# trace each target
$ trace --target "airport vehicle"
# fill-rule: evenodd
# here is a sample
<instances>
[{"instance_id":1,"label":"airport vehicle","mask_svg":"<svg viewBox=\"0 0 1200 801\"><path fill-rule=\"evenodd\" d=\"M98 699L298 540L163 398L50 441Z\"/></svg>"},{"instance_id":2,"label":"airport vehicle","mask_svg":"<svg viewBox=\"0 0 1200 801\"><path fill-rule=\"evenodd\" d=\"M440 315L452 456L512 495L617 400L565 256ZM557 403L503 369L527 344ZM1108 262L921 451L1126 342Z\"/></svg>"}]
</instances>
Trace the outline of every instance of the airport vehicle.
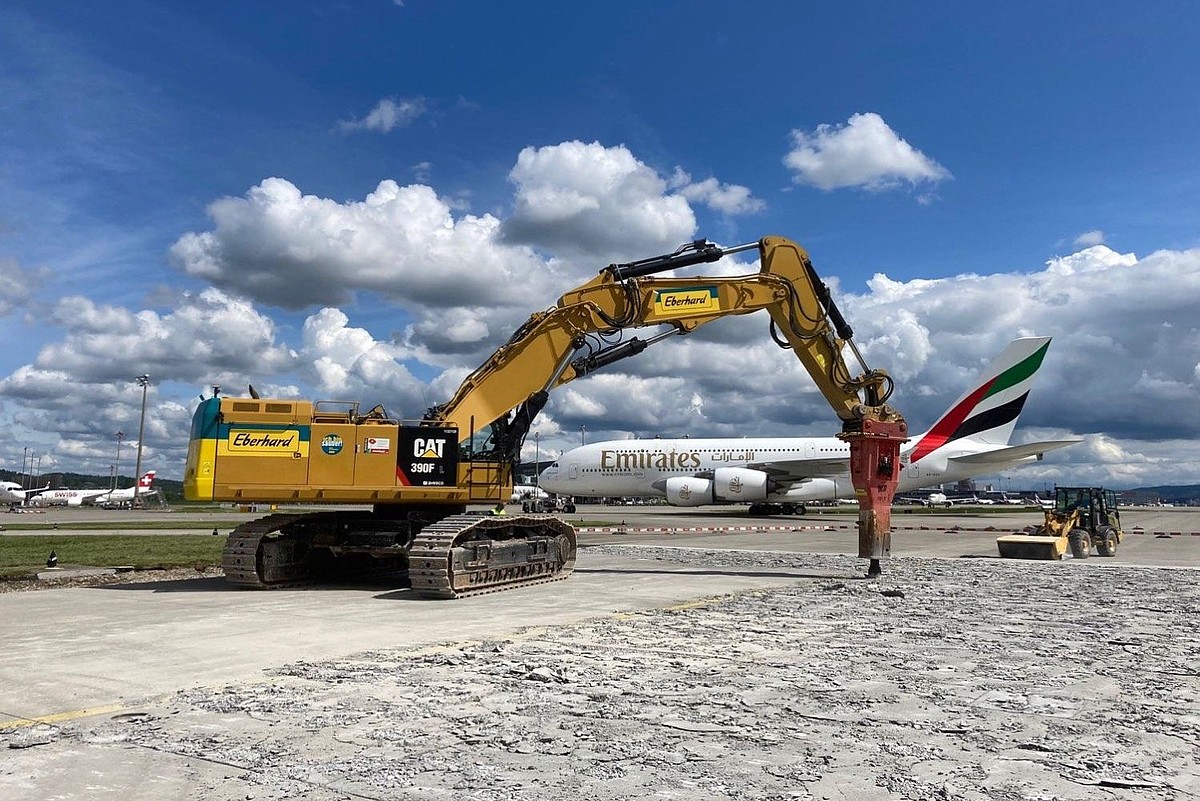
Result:
<instances>
[{"instance_id":1,"label":"airport vehicle","mask_svg":"<svg viewBox=\"0 0 1200 801\"><path fill-rule=\"evenodd\" d=\"M1124 539L1115 492L1095 487L1057 487L1054 506L1043 510L1044 522L1026 533L1006 535L998 538L997 543L1000 555L1007 558L1058 560L1069 550L1074 558L1088 558L1094 546L1100 556L1115 556L1118 545Z\"/></svg>"},{"instance_id":2,"label":"airport vehicle","mask_svg":"<svg viewBox=\"0 0 1200 801\"><path fill-rule=\"evenodd\" d=\"M568 451L542 472L538 482L545 490L574 497L655 497L675 506L746 503L752 515L806 513L805 503L851 495L848 444L835 437L637 439L591 443ZM1044 452L1074 444L1079 440L1044 441L1014 446L1009 444L1020 414L1049 347L1049 337L1030 337L1013 340L991 363L969 389L927 431L912 438L900 451L902 471L897 491L906 492L996 472L1042 459ZM938 493L900 498L932 507L991 502L974 497L957 498Z\"/></svg>"},{"instance_id":3,"label":"airport vehicle","mask_svg":"<svg viewBox=\"0 0 1200 801\"><path fill-rule=\"evenodd\" d=\"M726 249L700 239L669 254L605 267L595 278L567 292L550 309L535 313L459 386L453 397L416 420L401 420L379 405L362 414L358 403L214 396L202 400L193 416L183 489L188 499L242 503L369 504L370 510L281 513L238 526L228 538L222 561L228 581L241 586L265 587L313 580L333 571L406 570L413 589L425 596L448 598L563 578L574 568L576 545L575 529L552 516L466 515L467 504L507 501L521 444L551 390L675 335L684 335L723 317L767 310L775 343L793 350L843 423L841 438L849 444L851 476L860 505L860 557L871 559L869 573L876 576L890 548L890 506L899 475L899 447L908 435L903 417L886 403L894 383L884 370L868 369L852 339L852 333L803 249L787 239L771 237ZM737 277L646 277L757 249L761 271ZM654 337L616 341L627 329L661 325ZM842 355L847 348L862 370L856 375Z\"/></svg>"},{"instance_id":4,"label":"airport vehicle","mask_svg":"<svg viewBox=\"0 0 1200 801\"><path fill-rule=\"evenodd\" d=\"M577 509L573 501L568 497L547 494L545 498L536 498L522 502L522 512L574 514Z\"/></svg>"}]
</instances>

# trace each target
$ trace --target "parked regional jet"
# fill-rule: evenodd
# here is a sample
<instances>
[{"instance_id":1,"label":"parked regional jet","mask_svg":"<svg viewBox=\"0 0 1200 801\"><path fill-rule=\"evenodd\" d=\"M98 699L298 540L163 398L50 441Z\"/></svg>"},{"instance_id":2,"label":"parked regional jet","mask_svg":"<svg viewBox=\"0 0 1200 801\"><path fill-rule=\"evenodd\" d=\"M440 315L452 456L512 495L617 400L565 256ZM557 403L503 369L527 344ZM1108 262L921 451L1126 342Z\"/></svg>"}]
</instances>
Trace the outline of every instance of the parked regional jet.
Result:
<instances>
[{"instance_id":1,"label":"parked regional jet","mask_svg":"<svg viewBox=\"0 0 1200 801\"><path fill-rule=\"evenodd\" d=\"M64 505L69 506L77 506L102 502L102 498L116 496L118 503L122 500L131 500L133 496L133 487L120 490L94 489L60 489L46 491L39 495L32 501L35 505L46 506ZM149 471L139 479L139 494L149 491L153 483L155 471Z\"/></svg>"},{"instance_id":2,"label":"parked regional jet","mask_svg":"<svg viewBox=\"0 0 1200 801\"><path fill-rule=\"evenodd\" d=\"M553 493L577 497L646 496L665 497L669 505L692 506L727 503L750 503L750 513L803 513L805 501L854 496L849 476L849 445L835 437L817 438L671 439L609 441L591 444L566 452L540 475L539 486ZM1073 444L1080 440L1046 441L1014 446L1008 443L1050 341L1047 336L1015 339L991 364L976 383L930 429L907 442L900 451L903 470L898 490L907 491L992 473L1041 459L1045 452Z\"/></svg>"},{"instance_id":3,"label":"parked regional jet","mask_svg":"<svg viewBox=\"0 0 1200 801\"><path fill-rule=\"evenodd\" d=\"M88 499L84 503L105 506L117 506L132 503L135 496L134 487L130 487L111 491ZM153 487L156 471L150 469L138 480L137 497L142 498L147 497L157 492Z\"/></svg>"},{"instance_id":4,"label":"parked regional jet","mask_svg":"<svg viewBox=\"0 0 1200 801\"><path fill-rule=\"evenodd\" d=\"M0 481L0 504L8 504L11 509L24 504L32 498L49 489L49 484L43 488L23 490L19 483L8 481Z\"/></svg>"},{"instance_id":5,"label":"parked regional jet","mask_svg":"<svg viewBox=\"0 0 1200 801\"><path fill-rule=\"evenodd\" d=\"M897 496L893 499L897 502L910 503L930 507L950 507L956 505L994 505L995 501L990 498L986 498L975 495L950 497L941 492L933 492L926 495L912 496Z\"/></svg>"}]
</instances>

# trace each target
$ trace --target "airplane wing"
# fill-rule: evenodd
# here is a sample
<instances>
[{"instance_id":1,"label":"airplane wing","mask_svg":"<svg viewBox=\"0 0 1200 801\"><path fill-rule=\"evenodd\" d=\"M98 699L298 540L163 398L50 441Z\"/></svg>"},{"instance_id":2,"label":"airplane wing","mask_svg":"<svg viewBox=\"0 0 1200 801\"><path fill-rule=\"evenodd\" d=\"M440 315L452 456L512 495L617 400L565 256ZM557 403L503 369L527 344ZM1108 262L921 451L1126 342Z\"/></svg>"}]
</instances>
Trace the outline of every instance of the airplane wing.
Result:
<instances>
[{"instance_id":1,"label":"airplane wing","mask_svg":"<svg viewBox=\"0 0 1200 801\"><path fill-rule=\"evenodd\" d=\"M1046 441L1014 446L973 454L950 457L948 461L952 463L972 465L985 464L1000 464L1014 462L1034 457L1039 457L1046 452L1078 443L1083 440L1062 440L1058 441Z\"/></svg>"},{"instance_id":2,"label":"airplane wing","mask_svg":"<svg viewBox=\"0 0 1200 801\"><path fill-rule=\"evenodd\" d=\"M748 464L747 468L764 472L781 484L789 484L801 482L809 479L845 473L849 471L849 458L813 458L811 459L795 459L772 461L761 461Z\"/></svg>"}]
</instances>

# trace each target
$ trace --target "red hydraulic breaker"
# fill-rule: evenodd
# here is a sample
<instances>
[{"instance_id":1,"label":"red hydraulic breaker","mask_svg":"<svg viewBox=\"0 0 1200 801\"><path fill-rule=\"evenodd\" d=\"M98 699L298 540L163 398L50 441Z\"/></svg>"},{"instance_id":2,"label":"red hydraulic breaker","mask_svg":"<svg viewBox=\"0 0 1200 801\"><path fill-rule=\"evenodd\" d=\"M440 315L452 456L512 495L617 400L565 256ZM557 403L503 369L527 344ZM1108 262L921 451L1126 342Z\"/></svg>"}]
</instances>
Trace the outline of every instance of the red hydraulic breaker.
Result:
<instances>
[{"instance_id":1,"label":"red hydraulic breaker","mask_svg":"<svg viewBox=\"0 0 1200 801\"><path fill-rule=\"evenodd\" d=\"M837 436L850 445L850 473L859 506L859 557L870 559L868 578L874 578L881 574L880 560L890 555L891 538L890 520L891 506L901 474L900 445L908 440L906 423L902 420L883 420L867 418L850 430L845 430Z\"/></svg>"}]
</instances>

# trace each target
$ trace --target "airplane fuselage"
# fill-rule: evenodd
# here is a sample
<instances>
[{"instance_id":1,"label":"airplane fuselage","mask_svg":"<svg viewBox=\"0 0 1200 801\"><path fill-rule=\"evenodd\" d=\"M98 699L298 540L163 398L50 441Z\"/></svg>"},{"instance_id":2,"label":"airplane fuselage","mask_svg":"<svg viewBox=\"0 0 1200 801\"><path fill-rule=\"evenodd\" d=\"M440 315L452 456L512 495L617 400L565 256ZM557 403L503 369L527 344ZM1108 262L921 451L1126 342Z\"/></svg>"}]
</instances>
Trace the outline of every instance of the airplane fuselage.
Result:
<instances>
[{"instance_id":1,"label":"airplane fuselage","mask_svg":"<svg viewBox=\"0 0 1200 801\"><path fill-rule=\"evenodd\" d=\"M759 472L755 466L829 460L828 469L774 490L765 487L761 497L746 499L777 503L792 503L852 496L854 492L848 473L849 445L834 437L786 438L634 440L593 443L567 452L541 474L539 481L541 488L557 494L580 497L658 496L676 502L665 486L670 478L677 489L684 479L715 479L727 473L733 481L749 475L740 470ZM979 468L950 467L950 458L990 450L985 444L967 440L924 456L915 463L908 461L916 442L908 443L901 451L902 472L899 492L945 483L980 474ZM741 502L718 487L715 502ZM1016 464L1012 462L995 465L997 470Z\"/></svg>"}]
</instances>

